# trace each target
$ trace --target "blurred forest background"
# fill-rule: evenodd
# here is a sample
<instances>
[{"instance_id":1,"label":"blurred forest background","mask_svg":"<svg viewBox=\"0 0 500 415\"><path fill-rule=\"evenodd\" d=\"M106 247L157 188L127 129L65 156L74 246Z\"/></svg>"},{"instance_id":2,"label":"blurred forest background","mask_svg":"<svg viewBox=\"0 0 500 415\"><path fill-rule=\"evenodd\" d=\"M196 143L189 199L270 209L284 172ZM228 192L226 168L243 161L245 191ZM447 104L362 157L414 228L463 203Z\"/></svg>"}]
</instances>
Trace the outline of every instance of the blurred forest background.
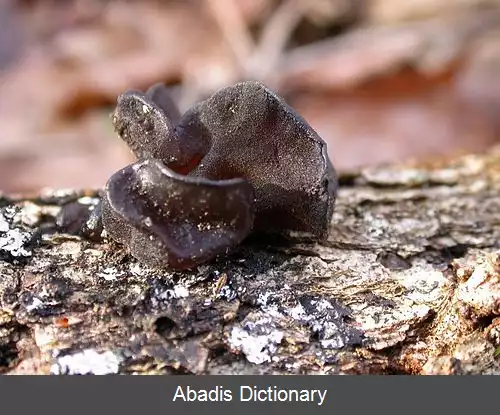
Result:
<instances>
[{"instance_id":1,"label":"blurred forest background","mask_svg":"<svg viewBox=\"0 0 500 415\"><path fill-rule=\"evenodd\" d=\"M468 151L482 151L500 139L500 0L131 0L0 0L0 192L32 192L44 187L102 187L111 173L132 161L129 151L113 131L109 117L118 94L129 88L144 89L156 82L166 82L182 110L218 89L244 79L259 79L282 95L328 142L330 157L338 170L349 170L362 166L411 160L426 160Z\"/></svg>"}]
</instances>

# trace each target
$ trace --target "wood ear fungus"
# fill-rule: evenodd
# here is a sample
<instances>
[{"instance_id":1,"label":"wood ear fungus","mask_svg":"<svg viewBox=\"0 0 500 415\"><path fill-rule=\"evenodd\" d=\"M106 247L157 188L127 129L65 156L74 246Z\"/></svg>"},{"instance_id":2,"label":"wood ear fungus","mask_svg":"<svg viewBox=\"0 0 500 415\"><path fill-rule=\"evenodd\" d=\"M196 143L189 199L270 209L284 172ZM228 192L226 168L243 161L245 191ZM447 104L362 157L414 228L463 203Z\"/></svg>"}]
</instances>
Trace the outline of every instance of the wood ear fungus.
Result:
<instances>
[{"instance_id":1,"label":"wood ear fungus","mask_svg":"<svg viewBox=\"0 0 500 415\"><path fill-rule=\"evenodd\" d=\"M320 239L327 237L337 192L338 183L335 171L328 157L326 144L311 127L278 96L259 82L247 81L220 90L211 97L193 107L180 117L165 87L156 84L144 94L138 91L127 91L119 97L112 119L117 132L140 160L116 173L108 181L103 202L103 225L112 238L128 246L132 255L148 264L179 269L194 267L228 251L242 241L250 232L309 233Z\"/></svg>"}]
</instances>

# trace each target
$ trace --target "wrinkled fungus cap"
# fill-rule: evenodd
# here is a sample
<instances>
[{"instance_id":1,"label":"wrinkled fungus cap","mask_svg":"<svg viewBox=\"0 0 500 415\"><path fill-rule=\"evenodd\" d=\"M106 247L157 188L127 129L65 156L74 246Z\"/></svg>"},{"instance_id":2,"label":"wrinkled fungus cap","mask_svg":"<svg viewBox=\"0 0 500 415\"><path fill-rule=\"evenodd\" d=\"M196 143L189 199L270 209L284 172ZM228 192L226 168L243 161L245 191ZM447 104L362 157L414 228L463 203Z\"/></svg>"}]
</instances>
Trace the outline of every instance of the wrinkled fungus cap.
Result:
<instances>
[{"instance_id":1,"label":"wrinkled fungus cap","mask_svg":"<svg viewBox=\"0 0 500 415\"><path fill-rule=\"evenodd\" d=\"M338 183L335 171L328 158L326 144L310 126L281 98L259 82L247 81L222 89L181 116L175 127L171 120L180 117L164 86L156 84L144 94L138 91L127 91L119 97L113 120L116 130L141 161L121 170L109 179L103 204L103 225L112 238L128 246L133 256L142 261L154 265L164 265L174 268L189 268L207 261L239 244L251 231L289 233L294 231L313 235L321 239L327 236L336 196Z\"/></svg>"}]
</instances>

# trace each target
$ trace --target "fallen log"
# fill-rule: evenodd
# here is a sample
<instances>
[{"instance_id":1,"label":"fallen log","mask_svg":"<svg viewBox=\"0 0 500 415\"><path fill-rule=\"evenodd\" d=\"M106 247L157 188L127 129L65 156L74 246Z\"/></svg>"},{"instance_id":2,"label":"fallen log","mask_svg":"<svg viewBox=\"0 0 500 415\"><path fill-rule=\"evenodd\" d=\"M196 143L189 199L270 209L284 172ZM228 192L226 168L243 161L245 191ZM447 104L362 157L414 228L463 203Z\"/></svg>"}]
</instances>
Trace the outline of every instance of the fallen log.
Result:
<instances>
[{"instance_id":1,"label":"fallen log","mask_svg":"<svg viewBox=\"0 0 500 415\"><path fill-rule=\"evenodd\" d=\"M189 271L175 272L146 266L133 259L122 246L104 237L78 232L87 214L99 199L99 191L48 191L32 197L0 197L0 371L10 374L77 374L81 373L202 374L489 374L500 373L500 359L496 357L500 339L500 147L489 152L421 165L384 166L340 175L340 191L328 239L320 244L297 238L291 241L253 236L227 256Z\"/></svg>"}]
</instances>

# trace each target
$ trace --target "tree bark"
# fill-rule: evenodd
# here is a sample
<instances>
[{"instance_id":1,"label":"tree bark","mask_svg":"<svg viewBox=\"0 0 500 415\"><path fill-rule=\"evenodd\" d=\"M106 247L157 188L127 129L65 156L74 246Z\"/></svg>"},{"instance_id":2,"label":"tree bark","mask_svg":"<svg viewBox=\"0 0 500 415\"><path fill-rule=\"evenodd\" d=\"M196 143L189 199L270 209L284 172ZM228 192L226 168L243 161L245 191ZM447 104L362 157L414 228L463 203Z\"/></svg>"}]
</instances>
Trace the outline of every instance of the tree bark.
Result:
<instances>
[{"instance_id":1,"label":"tree bark","mask_svg":"<svg viewBox=\"0 0 500 415\"><path fill-rule=\"evenodd\" d=\"M54 191L27 198L1 197L0 207L0 370L10 374L107 373L282 374L286 373L413 374L500 374L500 361L495 355L500 339L500 147L482 155L470 155L424 165L388 166L341 175L341 186L328 240L321 244L299 239L288 241L259 237L251 238L227 256L186 273L146 267L129 256L123 247L111 241L82 235L78 226L60 228L61 212L69 206L90 206L99 199L96 191ZM78 223L78 209L71 214Z\"/></svg>"}]
</instances>

